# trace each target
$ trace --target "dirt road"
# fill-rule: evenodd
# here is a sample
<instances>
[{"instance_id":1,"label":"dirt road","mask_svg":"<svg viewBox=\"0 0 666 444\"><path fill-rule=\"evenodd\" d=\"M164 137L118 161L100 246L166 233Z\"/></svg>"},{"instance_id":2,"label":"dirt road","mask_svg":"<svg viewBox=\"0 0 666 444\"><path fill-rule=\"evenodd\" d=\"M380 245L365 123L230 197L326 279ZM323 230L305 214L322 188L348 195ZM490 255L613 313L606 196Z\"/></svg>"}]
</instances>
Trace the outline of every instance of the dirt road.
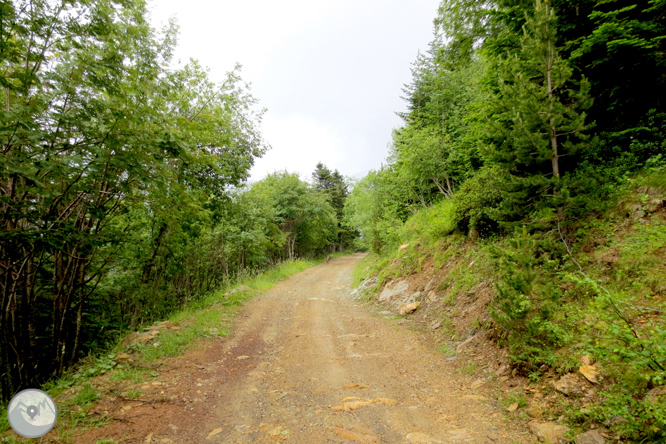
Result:
<instances>
[{"instance_id":1,"label":"dirt road","mask_svg":"<svg viewBox=\"0 0 666 444\"><path fill-rule=\"evenodd\" d=\"M486 399L468 386L474 377L453 372L445 355L436 352L422 334L371 313L367 307L349 298L352 270L362 256L352 255L316 266L279 283L270 291L247 304L232 335L170 361L160 373L160 381L152 383L143 396L151 401L130 402L109 414L118 420L107 426L87 432L76 441L89 443L102 438L131 443L268 443L281 441L296 443L498 443L533 442L525 432L515 430L495 402Z\"/></svg>"}]
</instances>

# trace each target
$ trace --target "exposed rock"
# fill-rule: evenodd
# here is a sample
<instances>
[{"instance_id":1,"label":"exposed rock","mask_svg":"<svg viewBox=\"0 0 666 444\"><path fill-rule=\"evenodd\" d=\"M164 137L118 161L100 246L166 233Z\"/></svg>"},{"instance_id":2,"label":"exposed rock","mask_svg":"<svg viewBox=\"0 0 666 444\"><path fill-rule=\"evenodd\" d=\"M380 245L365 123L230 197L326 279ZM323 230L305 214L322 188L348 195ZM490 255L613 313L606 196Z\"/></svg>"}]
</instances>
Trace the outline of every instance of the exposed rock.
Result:
<instances>
[{"instance_id":1,"label":"exposed rock","mask_svg":"<svg viewBox=\"0 0 666 444\"><path fill-rule=\"evenodd\" d=\"M580 361L581 365L592 365L592 361L590 357L591 356L585 355L581 357Z\"/></svg>"},{"instance_id":2,"label":"exposed rock","mask_svg":"<svg viewBox=\"0 0 666 444\"><path fill-rule=\"evenodd\" d=\"M507 407L507 411L512 412L516 411L519 407L518 403L516 402Z\"/></svg>"},{"instance_id":3,"label":"exposed rock","mask_svg":"<svg viewBox=\"0 0 666 444\"><path fill-rule=\"evenodd\" d=\"M213 430L212 430L205 439L207 440L211 440L217 435L223 431L223 429L221 428L217 428Z\"/></svg>"},{"instance_id":4,"label":"exposed rock","mask_svg":"<svg viewBox=\"0 0 666 444\"><path fill-rule=\"evenodd\" d=\"M660 400L665 401L666 401L666 386L662 386L651 389L648 393L645 398L647 402L654 403Z\"/></svg>"},{"instance_id":5,"label":"exposed rock","mask_svg":"<svg viewBox=\"0 0 666 444\"><path fill-rule=\"evenodd\" d=\"M361 284L360 284L362 287L369 288L376 286L379 280L379 278L377 277L371 277L363 280Z\"/></svg>"},{"instance_id":6,"label":"exposed rock","mask_svg":"<svg viewBox=\"0 0 666 444\"><path fill-rule=\"evenodd\" d=\"M428 435L421 432L412 432L407 435L406 438L410 443L415 444L429 444L440 443L442 442L433 438Z\"/></svg>"},{"instance_id":7,"label":"exposed rock","mask_svg":"<svg viewBox=\"0 0 666 444\"><path fill-rule=\"evenodd\" d=\"M160 333L156 329L148 333L142 333L134 332L124 338L121 342L121 347L127 347L135 344L142 343L146 343L150 341L156 337Z\"/></svg>"},{"instance_id":8,"label":"exposed rock","mask_svg":"<svg viewBox=\"0 0 666 444\"><path fill-rule=\"evenodd\" d=\"M533 421L529 423L530 429L537 437L541 441L548 444L559 444L567 442L566 433L570 430L567 426L550 422L541 422Z\"/></svg>"},{"instance_id":9,"label":"exposed rock","mask_svg":"<svg viewBox=\"0 0 666 444\"><path fill-rule=\"evenodd\" d=\"M606 424L612 426L617 425L621 423L625 423L629 421L625 418L620 416L615 416L606 421Z\"/></svg>"},{"instance_id":10,"label":"exposed rock","mask_svg":"<svg viewBox=\"0 0 666 444\"><path fill-rule=\"evenodd\" d=\"M127 347L135 343L136 339L138 338L139 334L135 332L133 332L121 340L121 346L123 347Z\"/></svg>"},{"instance_id":11,"label":"exposed rock","mask_svg":"<svg viewBox=\"0 0 666 444\"><path fill-rule=\"evenodd\" d=\"M413 313L420 305L420 302L413 302L411 303L407 303L402 305L399 311L399 314L402 315Z\"/></svg>"},{"instance_id":12,"label":"exposed rock","mask_svg":"<svg viewBox=\"0 0 666 444\"><path fill-rule=\"evenodd\" d=\"M462 350L469 344L474 341L478 337L481 332L478 333L470 337L457 346L456 350L457 354L461 353Z\"/></svg>"},{"instance_id":13,"label":"exposed rock","mask_svg":"<svg viewBox=\"0 0 666 444\"><path fill-rule=\"evenodd\" d=\"M131 362L132 360L131 356L129 354L125 353L118 353L115 358L117 362L121 363L126 362Z\"/></svg>"},{"instance_id":14,"label":"exposed rock","mask_svg":"<svg viewBox=\"0 0 666 444\"><path fill-rule=\"evenodd\" d=\"M401 281L399 280L394 282L387 284L384 288L378 299L380 302L384 302L388 301L405 292L409 289L409 282Z\"/></svg>"},{"instance_id":15,"label":"exposed rock","mask_svg":"<svg viewBox=\"0 0 666 444\"><path fill-rule=\"evenodd\" d=\"M376 286L378 282L378 277L371 277L363 280L357 287L352 290L349 294L353 299L357 299L366 294L370 290Z\"/></svg>"},{"instance_id":16,"label":"exposed rock","mask_svg":"<svg viewBox=\"0 0 666 444\"><path fill-rule=\"evenodd\" d=\"M410 243L407 243L402 245L398 248L398 252L402 251L409 247Z\"/></svg>"},{"instance_id":17,"label":"exposed rock","mask_svg":"<svg viewBox=\"0 0 666 444\"><path fill-rule=\"evenodd\" d=\"M413 303L414 302L421 297L421 291L417 291L407 296L402 299L398 299L392 303L397 306L403 306L401 305L406 304Z\"/></svg>"},{"instance_id":18,"label":"exposed rock","mask_svg":"<svg viewBox=\"0 0 666 444\"><path fill-rule=\"evenodd\" d=\"M560 392L568 396L572 396L581 393L581 382L575 374L568 374L563 376L557 381L554 384L555 389Z\"/></svg>"},{"instance_id":19,"label":"exposed rock","mask_svg":"<svg viewBox=\"0 0 666 444\"><path fill-rule=\"evenodd\" d=\"M573 439L576 444L605 444L606 440L597 430L592 430L578 435Z\"/></svg>"},{"instance_id":20,"label":"exposed rock","mask_svg":"<svg viewBox=\"0 0 666 444\"><path fill-rule=\"evenodd\" d=\"M484 379L480 378L478 379L477 379L470 385L470 389L475 390L484 385L485 381Z\"/></svg>"},{"instance_id":21,"label":"exposed rock","mask_svg":"<svg viewBox=\"0 0 666 444\"><path fill-rule=\"evenodd\" d=\"M435 278L431 278L430 280L425 287L424 292L429 292L433 289L436 284L436 282Z\"/></svg>"},{"instance_id":22,"label":"exposed rock","mask_svg":"<svg viewBox=\"0 0 666 444\"><path fill-rule=\"evenodd\" d=\"M232 294L240 292L250 292L254 290L250 287L244 285L240 285L229 292L229 294Z\"/></svg>"},{"instance_id":23,"label":"exposed rock","mask_svg":"<svg viewBox=\"0 0 666 444\"><path fill-rule=\"evenodd\" d=\"M648 204L645 208L648 213L653 213L655 212L666 205L666 200L660 199L653 199L648 202Z\"/></svg>"},{"instance_id":24,"label":"exposed rock","mask_svg":"<svg viewBox=\"0 0 666 444\"><path fill-rule=\"evenodd\" d=\"M433 303L435 302L440 298L434 290L430 290L427 296L427 298L428 302Z\"/></svg>"},{"instance_id":25,"label":"exposed rock","mask_svg":"<svg viewBox=\"0 0 666 444\"><path fill-rule=\"evenodd\" d=\"M281 426L277 426L271 429L272 430L267 431L267 434L272 436L276 436L280 435L283 429Z\"/></svg>"},{"instance_id":26,"label":"exposed rock","mask_svg":"<svg viewBox=\"0 0 666 444\"><path fill-rule=\"evenodd\" d=\"M330 407L332 410L341 412L344 411L349 411L356 410L362 407L373 404L383 404L391 406L397 405L399 403L392 399L386 398L382 398L368 399L362 400L358 398L352 397L343 399L342 405L332 406Z\"/></svg>"},{"instance_id":27,"label":"exposed rock","mask_svg":"<svg viewBox=\"0 0 666 444\"><path fill-rule=\"evenodd\" d=\"M599 381L598 380L597 378L599 374L599 372L596 368L595 366L591 365L584 364L579 368L579 372L589 381L595 384Z\"/></svg>"},{"instance_id":28,"label":"exposed rock","mask_svg":"<svg viewBox=\"0 0 666 444\"><path fill-rule=\"evenodd\" d=\"M378 442L376 437L368 434L361 434L351 431L339 426L330 427L337 435L349 440L364 444L373 444Z\"/></svg>"},{"instance_id":29,"label":"exposed rock","mask_svg":"<svg viewBox=\"0 0 666 444\"><path fill-rule=\"evenodd\" d=\"M502 364L495 373L498 377L504 376L509 374L510 372L510 366L507 364Z\"/></svg>"},{"instance_id":30,"label":"exposed rock","mask_svg":"<svg viewBox=\"0 0 666 444\"><path fill-rule=\"evenodd\" d=\"M430 325L430 329L432 330L435 330L441 327L442 323L442 321L440 320L435 320L437 321L433 321Z\"/></svg>"},{"instance_id":31,"label":"exposed rock","mask_svg":"<svg viewBox=\"0 0 666 444\"><path fill-rule=\"evenodd\" d=\"M537 404L533 404L531 405L525 409L526 413L532 418L540 418L543 416L543 412L542 408L538 405Z\"/></svg>"},{"instance_id":32,"label":"exposed rock","mask_svg":"<svg viewBox=\"0 0 666 444\"><path fill-rule=\"evenodd\" d=\"M155 322L152 326L142 329L145 331L154 331L159 330L170 329L174 327L174 326L173 322L169 321L163 321L159 322Z\"/></svg>"}]
</instances>

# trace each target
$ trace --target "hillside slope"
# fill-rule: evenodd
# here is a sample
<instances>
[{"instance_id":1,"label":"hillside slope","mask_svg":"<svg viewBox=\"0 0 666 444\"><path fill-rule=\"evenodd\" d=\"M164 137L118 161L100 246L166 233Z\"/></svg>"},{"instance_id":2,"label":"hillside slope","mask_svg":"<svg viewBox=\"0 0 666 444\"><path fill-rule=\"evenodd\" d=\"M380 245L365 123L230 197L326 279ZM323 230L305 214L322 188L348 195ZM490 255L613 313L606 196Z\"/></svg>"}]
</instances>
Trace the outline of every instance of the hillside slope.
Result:
<instances>
[{"instance_id":1,"label":"hillside slope","mask_svg":"<svg viewBox=\"0 0 666 444\"><path fill-rule=\"evenodd\" d=\"M354 295L383 305L395 313L410 317L437 332L442 351L464 366L479 361L492 370L493 378L505 389L507 406L516 403L514 415L522 416L525 420L562 423L570 427L569 436L596 429L606 438L626 441L664 442L666 429L666 289L666 189L663 173L632 179L616 196L606 213L589 215L585 220L559 225L549 231L524 225L509 236L485 241L454 234L437 237L438 227L446 224L448 207L445 201L411 217L401 232L401 246L395 246L390 254L369 256L357 269L357 282L364 278Z\"/></svg>"}]
</instances>

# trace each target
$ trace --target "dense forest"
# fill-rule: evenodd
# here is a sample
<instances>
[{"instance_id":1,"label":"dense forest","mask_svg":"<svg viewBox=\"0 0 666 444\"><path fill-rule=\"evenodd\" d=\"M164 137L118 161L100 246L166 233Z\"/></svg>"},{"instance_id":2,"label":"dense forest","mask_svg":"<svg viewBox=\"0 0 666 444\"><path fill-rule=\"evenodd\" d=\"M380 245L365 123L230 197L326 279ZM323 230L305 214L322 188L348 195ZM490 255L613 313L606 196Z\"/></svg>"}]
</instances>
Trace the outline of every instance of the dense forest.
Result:
<instances>
[{"instance_id":1,"label":"dense forest","mask_svg":"<svg viewBox=\"0 0 666 444\"><path fill-rule=\"evenodd\" d=\"M380 284L392 278L418 273L424 263L433 263L450 311L456 309L456 296L474 299L475 289L489 284L495 293L488 308L490 319L477 322L500 346L508 348L514 371L536 384L578 368L578 359L586 354L599 362L605 373L604 385L581 405L564 396L550 411L576 428L592 424L610 426L617 437L652 443L666 437L666 327L663 316L666 311L666 225L663 212L666 195L666 5L663 0L627 1L582 0L443 0L435 23L435 34L428 50L418 56L412 68L413 81L403 89L408 110L400 114L405 124L395 131L388 163L359 181L350 195L345 215L361 231L361 242L378 256L370 273L378 273ZM471 333L451 330L450 335Z\"/></svg>"},{"instance_id":2,"label":"dense forest","mask_svg":"<svg viewBox=\"0 0 666 444\"><path fill-rule=\"evenodd\" d=\"M395 229L416 209L447 201L455 202L455 230L477 236L488 237L506 232L530 219L532 225L551 226L556 221L571 221L591 212L612 188L637 170L664 165L666 150L666 49L666 4L655 0L629 4L603 1L563 2L488 1L443 1L436 21L436 34L427 53L419 55L413 67L413 82L404 89L409 111L400 114L406 123L394 132L392 150L387 167L371 173L357 185L349 211L356 224L363 228L364 241L378 252L395 237Z\"/></svg>"},{"instance_id":3,"label":"dense forest","mask_svg":"<svg viewBox=\"0 0 666 444\"><path fill-rule=\"evenodd\" d=\"M269 148L258 132L262 114L237 68L218 84L196 60L174 69L172 59L178 28L172 23L157 33L148 23L144 0L16 1L1 0L0 5L0 68L2 72L0 184L0 376L2 400L7 400L21 388L34 387L62 373L83 356L114 343L124 331L152 321L203 296L240 275L298 257L312 257L343 248L351 242L355 233L341 226L347 183L340 173L319 164L309 182L286 172L277 172L251 185L246 184L252 162Z\"/></svg>"}]
</instances>

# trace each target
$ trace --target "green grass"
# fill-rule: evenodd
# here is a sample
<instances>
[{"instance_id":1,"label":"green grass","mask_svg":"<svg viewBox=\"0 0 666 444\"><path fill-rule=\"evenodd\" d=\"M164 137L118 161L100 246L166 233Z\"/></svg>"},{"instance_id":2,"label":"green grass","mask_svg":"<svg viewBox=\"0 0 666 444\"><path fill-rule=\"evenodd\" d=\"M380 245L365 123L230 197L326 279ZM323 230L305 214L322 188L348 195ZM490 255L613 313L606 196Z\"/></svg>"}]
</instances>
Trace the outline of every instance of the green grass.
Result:
<instances>
[{"instance_id":1,"label":"green grass","mask_svg":"<svg viewBox=\"0 0 666 444\"><path fill-rule=\"evenodd\" d=\"M1 409L3 413L0 417L0 433L2 433L10 429L10 426L8 420L7 414L4 413L7 412L7 405L0 405L0 409ZM4 437L0 442L14 442L12 441L4 441Z\"/></svg>"},{"instance_id":2,"label":"green grass","mask_svg":"<svg viewBox=\"0 0 666 444\"><path fill-rule=\"evenodd\" d=\"M139 389L132 389L127 392L126 397L133 400L138 398L144 393Z\"/></svg>"},{"instance_id":3,"label":"green grass","mask_svg":"<svg viewBox=\"0 0 666 444\"><path fill-rule=\"evenodd\" d=\"M365 278L372 274L371 270L376 269L376 262L379 256L373 253L370 253L357 264L352 273L352 286L355 287L359 285Z\"/></svg>"},{"instance_id":4,"label":"green grass","mask_svg":"<svg viewBox=\"0 0 666 444\"><path fill-rule=\"evenodd\" d=\"M469 360L460 365L459 370L463 373L469 375L475 375L477 372L477 364L473 361Z\"/></svg>"},{"instance_id":5,"label":"green grass","mask_svg":"<svg viewBox=\"0 0 666 444\"><path fill-rule=\"evenodd\" d=\"M80 391L76 394L72 400L73 404L83 407L87 407L100 398L99 391L91 383L87 382L82 386Z\"/></svg>"},{"instance_id":6,"label":"green grass","mask_svg":"<svg viewBox=\"0 0 666 444\"><path fill-rule=\"evenodd\" d=\"M147 374L145 370L140 368L131 366L127 367L118 368L114 371L110 378L110 380L114 382L127 381L135 383L139 383L144 382L147 378Z\"/></svg>"}]
</instances>

